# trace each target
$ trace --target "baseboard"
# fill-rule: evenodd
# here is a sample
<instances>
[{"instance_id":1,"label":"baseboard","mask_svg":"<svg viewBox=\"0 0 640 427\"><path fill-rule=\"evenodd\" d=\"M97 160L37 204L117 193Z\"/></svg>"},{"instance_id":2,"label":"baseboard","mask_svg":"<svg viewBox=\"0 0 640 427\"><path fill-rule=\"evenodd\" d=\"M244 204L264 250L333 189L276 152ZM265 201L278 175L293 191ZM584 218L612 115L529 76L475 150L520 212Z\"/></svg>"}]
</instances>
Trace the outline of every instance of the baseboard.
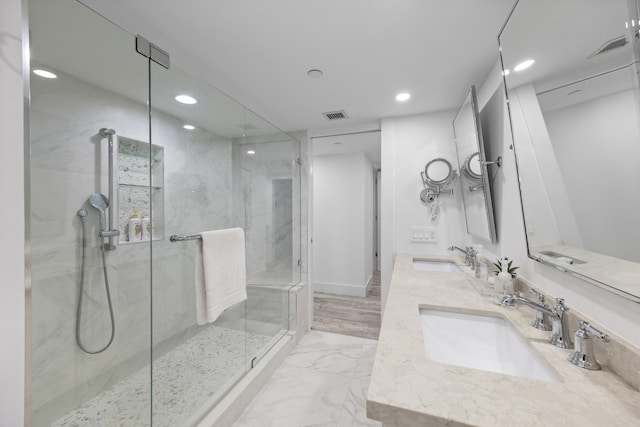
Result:
<instances>
[{"instance_id":1,"label":"baseboard","mask_svg":"<svg viewBox=\"0 0 640 427\"><path fill-rule=\"evenodd\" d=\"M365 293L365 298L369 293L369 291L372 284L373 274L373 272L372 272L366 282Z\"/></svg>"},{"instance_id":2,"label":"baseboard","mask_svg":"<svg viewBox=\"0 0 640 427\"><path fill-rule=\"evenodd\" d=\"M313 287L314 292L326 293L331 294L348 296L361 297L366 297L367 287L362 285L347 284L343 284L320 282L314 282Z\"/></svg>"}]
</instances>

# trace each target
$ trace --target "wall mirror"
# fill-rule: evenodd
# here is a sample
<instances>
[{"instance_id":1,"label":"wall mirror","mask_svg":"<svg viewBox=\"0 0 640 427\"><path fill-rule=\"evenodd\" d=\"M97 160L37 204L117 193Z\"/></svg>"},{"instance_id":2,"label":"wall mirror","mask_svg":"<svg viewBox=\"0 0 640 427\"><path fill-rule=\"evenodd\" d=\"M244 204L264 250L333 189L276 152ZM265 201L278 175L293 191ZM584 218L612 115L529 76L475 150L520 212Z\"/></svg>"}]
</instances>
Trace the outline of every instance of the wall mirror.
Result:
<instances>
[{"instance_id":1,"label":"wall mirror","mask_svg":"<svg viewBox=\"0 0 640 427\"><path fill-rule=\"evenodd\" d=\"M488 164L493 162L486 162L477 104L475 86L471 87L463 103L453 121L453 126L458 162L460 170L463 203L467 228L468 233L482 240L492 243L496 242L496 232L488 172Z\"/></svg>"},{"instance_id":2,"label":"wall mirror","mask_svg":"<svg viewBox=\"0 0 640 427\"><path fill-rule=\"evenodd\" d=\"M640 212L640 169L637 165L640 154L640 115L637 52L640 35L636 0L518 0L499 37L512 132L515 149L529 256L543 263L584 279L640 303L640 228L637 223Z\"/></svg>"}]
</instances>

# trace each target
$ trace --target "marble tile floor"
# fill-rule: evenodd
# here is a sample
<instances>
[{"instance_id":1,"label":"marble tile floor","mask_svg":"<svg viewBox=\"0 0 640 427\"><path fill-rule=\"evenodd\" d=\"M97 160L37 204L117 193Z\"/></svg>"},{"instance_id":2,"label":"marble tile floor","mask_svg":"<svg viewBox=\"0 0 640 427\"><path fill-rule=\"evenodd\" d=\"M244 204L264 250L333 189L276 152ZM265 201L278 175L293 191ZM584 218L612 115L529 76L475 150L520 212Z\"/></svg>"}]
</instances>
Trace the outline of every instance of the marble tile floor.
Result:
<instances>
[{"instance_id":1,"label":"marble tile floor","mask_svg":"<svg viewBox=\"0 0 640 427\"><path fill-rule=\"evenodd\" d=\"M343 427L382 426L380 422L366 418L365 403L377 342L373 340L312 330L304 337L242 414L233 427L304 427L308 426Z\"/></svg>"},{"instance_id":2,"label":"marble tile floor","mask_svg":"<svg viewBox=\"0 0 640 427\"><path fill-rule=\"evenodd\" d=\"M179 346L169 351L156 359L153 365L153 426L176 427L186 425L186 421L193 418L204 404L208 403L215 394L228 387L241 375L246 365L245 348L248 354L256 354L271 343L273 337L254 333L246 333L246 339L243 331L211 325ZM104 426L139 427L150 425L150 370L147 366L88 401L78 409L55 421L51 427L100 427Z\"/></svg>"}]
</instances>

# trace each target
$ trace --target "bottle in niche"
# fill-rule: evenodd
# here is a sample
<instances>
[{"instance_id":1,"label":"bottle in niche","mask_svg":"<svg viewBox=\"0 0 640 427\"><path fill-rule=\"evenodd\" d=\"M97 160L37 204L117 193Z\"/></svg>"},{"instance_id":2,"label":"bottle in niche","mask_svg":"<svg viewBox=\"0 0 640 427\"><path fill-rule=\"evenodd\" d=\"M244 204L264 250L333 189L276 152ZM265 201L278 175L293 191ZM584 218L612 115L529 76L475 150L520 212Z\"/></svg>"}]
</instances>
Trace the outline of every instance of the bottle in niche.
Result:
<instances>
[{"instance_id":1,"label":"bottle in niche","mask_svg":"<svg viewBox=\"0 0 640 427\"><path fill-rule=\"evenodd\" d=\"M150 216L146 213L144 213L142 218L141 221L142 232L141 239L147 241L145 240L150 240L152 235L152 224Z\"/></svg>"},{"instance_id":2,"label":"bottle in niche","mask_svg":"<svg viewBox=\"0 0 640 427\"><path fill-rule=\"evenodd\" d=\"M141 219L139 218L137 213L138 211L134 209L133 214L130 218L128 222L128 241L132 242L133 241L140 241L142 238L142 228Z\"/></svg>"}]
</instances>

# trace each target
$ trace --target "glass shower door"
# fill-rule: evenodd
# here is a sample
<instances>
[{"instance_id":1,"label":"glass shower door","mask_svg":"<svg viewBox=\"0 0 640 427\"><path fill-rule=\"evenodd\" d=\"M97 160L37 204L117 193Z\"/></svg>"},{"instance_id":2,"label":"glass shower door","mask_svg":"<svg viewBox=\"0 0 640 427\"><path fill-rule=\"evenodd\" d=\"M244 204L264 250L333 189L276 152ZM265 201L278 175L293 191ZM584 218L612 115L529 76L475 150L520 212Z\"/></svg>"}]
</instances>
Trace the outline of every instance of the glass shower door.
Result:
<instances>
[{"instance_id":1,"label":"glass shower door","mask_svg":"<svg viewBox=\"0 0 640 427\"><path fill-rule=\"evenodd\" d=\"M31 35L30 188L31 278L32 283L30 417L31 426L100 425L148 426L151 422L150 379L150 262L150 242L135 238L137 224L123 208L126 202L142 210L150 204L148 182L143 165L150 162L148 146L148 62L133 49L134 37L73 0L30 0L29 21ZM137 191L134 202L123 193L126 186Z\"/></svg>"},{"instance_id":2,"label":"glass shower door","mask_svg":"<svg viewBox=\"0 0 640 427\"><path fill-rule=\"evenodd\" d=\"M232 228L232 140L243 131L244 108L218 91L196 79L174 63L167 70L154 62L150 64L151 132L152 149L163 153L164 162L152 162L152 175L158 178L152 183L152 211L150 219L153 230L152 247L153 339L152 386L153 426L194 426L244 375L248 368L245 302L236 303L210 322L198 324L196 312L196 290L197 284L196 269L203 267L196 258L202 241L197 240L201 232ZM193 237L173 242L171 236ZM218 269L233 269L232 265L218 265ZM163 175L155 170L163 166ZM204 262L218 262L215 258Z\"/></svg>"}]
</instances>

